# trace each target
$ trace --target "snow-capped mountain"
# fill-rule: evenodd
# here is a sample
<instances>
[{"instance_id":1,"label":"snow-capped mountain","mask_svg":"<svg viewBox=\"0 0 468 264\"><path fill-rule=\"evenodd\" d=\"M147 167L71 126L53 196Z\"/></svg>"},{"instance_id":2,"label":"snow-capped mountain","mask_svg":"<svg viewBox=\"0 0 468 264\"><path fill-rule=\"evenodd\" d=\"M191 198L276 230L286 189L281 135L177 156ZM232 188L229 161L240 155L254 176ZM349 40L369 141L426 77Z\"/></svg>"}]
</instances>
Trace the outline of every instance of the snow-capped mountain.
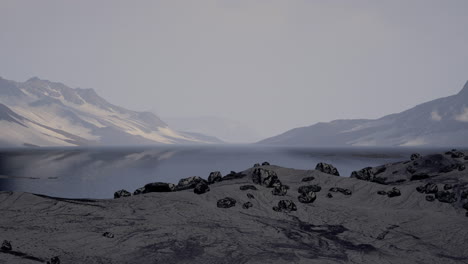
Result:
<instances>
[{"instance_id":1,"label":"snow-capped mountain","mask_svg":"<svg viewBox=\"0 0 468 264\"><path fill-rule=\"evenodd\" d=\"M468 146L468 81L458 94L424 103L401 113L389 115L375 120L358 119L354 120L337 120L327 123L320 123L307 127L295 128L277 136L266 139L259 142L261 144L315 146L319 147L368 146Z\"/></svg>"},{"instance_id":2,"label":"snow-capped mountain","mask_svg":"<svg viewBox=\"0 0 468 264\"><path fill-rule=\"evenodd\" d=\"M180 143L194 144L211 143L219 143L220 141L214 138L172 130L159 117L152 113L132 111L112 104L103 99L92 89L71 88L61 83L44 80L35 77L23 82L16 82L0 78L0 146L19 146L26 145L49 146L109 145L175 144Z\"/></svg>"}]
</instances>

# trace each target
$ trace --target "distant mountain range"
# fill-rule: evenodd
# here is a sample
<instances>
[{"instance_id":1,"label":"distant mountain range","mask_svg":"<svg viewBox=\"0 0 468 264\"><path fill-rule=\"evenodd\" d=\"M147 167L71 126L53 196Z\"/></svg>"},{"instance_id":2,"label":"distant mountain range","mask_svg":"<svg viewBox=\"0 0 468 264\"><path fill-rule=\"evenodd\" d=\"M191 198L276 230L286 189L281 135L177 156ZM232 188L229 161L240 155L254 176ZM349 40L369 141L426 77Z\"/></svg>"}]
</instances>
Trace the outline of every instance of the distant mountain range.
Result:
<instances>
[{"instance_id":1,"label":"distant mountain range","mask_svg":"<svg viewBox=\"0 0 468 264\"><path fill-rule=\"evenodd\" d=\"M346 120L337 120L327 123L318 123L311 126L292 129L282 134L263 140L257 143L268 145L289 145L323 147L370 146L468 146L468 81L458 94L424 103L401 113L389 115L375 120L364 119Z\"/></svg>"},{"instance_id":2,"label":"distant mountain range","mask_svg":"<svg viewBox=\"0 0 468 264\"><path fill-rule=\"evenodd\" d=\"M0 78L0 146L72 146L95 145L114 145L187 144L222 143L219 139L201 134L176 131L172 129L156 115L150 112L136 112L112 104L103 99L92 89L71 88L61 83L44 80L35 77L23 82L17 82Z\"/></svg>"}]
</instances>

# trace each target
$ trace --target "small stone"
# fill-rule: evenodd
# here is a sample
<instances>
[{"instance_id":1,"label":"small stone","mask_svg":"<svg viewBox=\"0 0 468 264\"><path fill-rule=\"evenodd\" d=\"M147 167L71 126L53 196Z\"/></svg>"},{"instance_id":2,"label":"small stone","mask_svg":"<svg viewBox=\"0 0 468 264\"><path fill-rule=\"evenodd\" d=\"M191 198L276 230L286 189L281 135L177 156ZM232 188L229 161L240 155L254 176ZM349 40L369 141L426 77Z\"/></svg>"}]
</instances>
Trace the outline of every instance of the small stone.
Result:
<instances>
[{"instance_id":1,"label":"small stone","mask_svg":"<svg viewBox=\"0 0 468 264\"><path fill-rule=\"evenodd\" d=\"M415 189L420 193L425 193L426 189L425 190L425 186L419 186Z\"/></svg>"},{"instance_id":2,"label":"small stone","mask_svg":"<svg viewBox=\"0 0 468 264\"><path fill-rule=\"evenodd\" d=\"M278 202L278 206L273 207L273 210L279 212L286 212L297 211L297 208L295 204L290 200L282 200Z\"/></svg>"},{"instance_id":3,"label":"small stone","mask_svg":"<svg viewBox=\"0 0 468 264\"><path fill-rule=\"evenodd\" d=\"M11 251L12 249L11 241L4 240L2 244L0 249L3 251Z\"/></svg>"},{"instance_id":4,"label":"small stone","mask_svg":"<svg viewBox=\"0 0 468 264\"><path fill-rule=\"evenodd\" d=\"M253 183L262 185L268 188L273 188L277 186L281 186L282 185L277 175L274 171L262 168L256 168L252 173L252 179Z\"/></svg>"},{"instance_id":5,"label":"small stone","mask_svg":"<svg viewBox=\"0 0 468 264\"><path fill-rule=\"evenodd\" d=\"M458 167L459 172L460 171L464 171L466 168L464 164L460 164Z\"/></svg>"},{"instance_id":6,"label":"small stone","mask_svg":"<svg viewBox=\"0 0 468 264\"><path fill-rule=\"evenodd\" d=\"M250 199L254 199L254 196L252 194L248 193L247 192L247 197Z\"/></svg>"},{"instance_id":7,"label":"small stone","mask_svg":"<svg viewBox=\"0 0 468 264\"><path fill-rule=\"evenodd\" d=\"M249 190L259 190L253 185L243 185L239 187L241 191L242 189L242 191Z\"/></svg>"},{"instance_id":8,"label":"small stone","mask_svg":"<svg viewBox=\"0 0 468 264\"><path fill-rule=\"evenodd\" d=\"M333 195L331 193L327 193L327 198L333 198Z\"/></svg>"},{"instance_id":9,"label":"small stone","mask_svg":"<svg viewBox=\"0 0 468 264\"><path fill-rule=\"evenodd\" d=\"M48 260L47 263L48 264L60 264L61 262L58 256L54 256L56 257L52 257L49 262Z\"/></svg>"},{"instance_id":10,"label":"small stone","mask_svg":"<svg viewBox=\"0 0 468 264\"><path fill-rule=\"evenodd\" d=\"M302 179L302 182L307 182L311 181L315 179L316 178L312 176L310 177L306 177Z\"/></svg>"},{"instance_id":11,"label":"small stone","mask_svg":"<svg viewBox=\"0 0 468 264\"><path fill-rule=\"evenodd\" d=\"M103 236L109 238L114 238L114 234L110 232L105 232L104 231Z\"/></svg>"},{"instance_id":12,"label":"small stone","mask_svg":"<svg viewBox=\"0 0 468 264\"><path fill-rule=\"evenodd\" d=\"M262 166L269 166L270 164L270 163L265 161L265 162L262 163Z\"/></svg>"},{"instance_id":13,"label":"small stone","mask_svg":"<svg viewBox=\"0 0 468 264\"><path fill-rule=\"evenodd\" d=\"M412 175L410 179L410 181L413 181L426 179L430 177L427 173L419 173Z\"/></svg>"},{"instance_id":14,"label":"small stone","mask_svg":"<svg viewBox=\"0 0 468 264\"><path fill-rule=\"evenodd\" d=\"M394 197L401 196L401 194L400 190L395 187L393 187L392 190L388 191L387 194L387 195L389 198Z\"/></svg>"},{"instance_id":15,"label":"small stone","mask_svg":"<svg viewBox=\"0 0 468 264\"><path fill-rule=\"evenodd\" d=\"M311 191L304 193L302 193L298 198L299 202L304 203L312 203L316 200L316 196L315 192Z\"/></svg>"},{"instance_id":16,"label":"small stone","mask_svg":"<svg viewBox=\"0 0 468 264\"><path fill-rule=\"evenodd\" d=\"M121 190L120 190L114 193L114 199L117 199L123 197L127 197L131 196L131 193L123 189Z\"/></svg>"},{"instance_id":17,"label":"small stone","mask_svg":"<svg viewBox=\"0 0 468 264\"><path fill-rule=\"evenodd\" d=\"M205 182L201 182L197 184L194 189L194 193L197 194L202 194L207 192L211 190L210 189L207 183Z\"/></svg>"},{"instance_id":18,"label":"small stone","mask_svg":"<svg viewBox=\"0 0 468 264\"><path fill-rule=\"evenodd\" d=\"M385 191L378 191L377 194L382 195L387 195L387 192Z\"/></svg>"},{"instance_id":19,"label":"small stone","mask_svg":"<svg viewBox=\"0 0 468 264\"><path fill-rule=\"evenodd\" d=\"M198 183L203 182L207 185L207 181L198 176L191 176L193 177L183 178L180 180L179 181L176 187L176 190L179 191L190 189L192 189L196 187Z\"/></svg>"},{"instance_id":20,"label":"small stone","mask_svg":"<svg viewBox=\"0 0 468 264\"><path fill-rule=\"evenodd\" d=\"M330 188L329 191L332 192L339 192L345 195L351 195L352 193L352 191L351 190L337 187L332 187L334 188Z\"/></svg>"},{"instance_id":21,"label":"small stone","mask_svg":"<svg viewBox=\"0 0 468 264\"><path fill-rule=\"evenodd\" d=\"M247 202L242 205L243 209L248 209L252 207L254 205L250 202Z\"/></svg>"},{"instance_id":22,"label":"small stone","mask_svg":"<svg viewBox=\"0 0 468 264\"><path fill-rule=\"evenodd\" d=\"M232 198L228 197L221 199L217 201L217 207L220 208L230 208L235 206L236 204L236 200Z\"/></svg>"},{"instance_id":23,"label":"small stone","mask_svg":"<svg viewBox=\"0 0 468 264\"><path fill-rule=\"evenodd\" d=\"M281 196L285 196L287 193L287 189L288 191L289 187L285 185L280 185L282 186L277 186L272 190L272 194L274 195Z\"/></svg>"},{"instance_id":24,"label":"small stone","mask_svg":"<svg viewBox=\"0 0 468 264\"><path fill-rule=\"evenodd\" d=\"M435 198L433 195L426 195L425 200L426 198L426 201L432 202L436 199Z\"/></svg>"}]
</instances>

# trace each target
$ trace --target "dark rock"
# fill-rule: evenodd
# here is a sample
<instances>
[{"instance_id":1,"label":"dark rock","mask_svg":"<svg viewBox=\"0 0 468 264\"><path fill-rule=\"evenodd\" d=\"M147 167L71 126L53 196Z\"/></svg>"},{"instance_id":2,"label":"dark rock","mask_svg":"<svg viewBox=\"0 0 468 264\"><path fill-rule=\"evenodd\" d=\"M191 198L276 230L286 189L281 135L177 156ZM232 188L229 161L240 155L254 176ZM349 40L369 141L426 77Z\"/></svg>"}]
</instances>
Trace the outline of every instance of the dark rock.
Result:
<instances>
[{"instance_id":1,"label":"dark rock","mask_svg":"<svg viewBox=\"0 0 468 264\"><path fill-rule=\"evenodd\" d=\"M339 172L338 171L333 165L325 163L318 163L316 166L315 170L317 170L327 174L335 175L336 176L340 176Z\"/></svg>"},{"instance_id":2,"label":"dark rock","mask_svg":"<svg viewBox=\"0 0 468 264\"><path fill-rule=\"evenodd\" d=\"M302 179L302 182L307 182L311 181L315 179L316 178L312 176L310 177L306 177Z\"/></svg>"},{"instance_id":3,"label":"dark rock","mask_svg":"<svg viewBox=\"0 0 468 264\"><path fill-rule=\"evenodd\" d=\"M227 180L239 179L242 178L246 176L246 174L241 173L243 172L238 173L234 171L232 171L221 179L224 181Z\"/></svg>"},{"instance_id":4,"label":"dark rock","mask_svg":"<svg viewBox=\"0 0 468 264\"><path fill-rule=\"evenodd\" d=\"M127 197L131 196L131 193L123 189L122 190L116 191L114 194L114 199L120 198L123 197Z\"/></svg>"},{"instance_id":5,"label":"dark rock","mask_svg":"<svg viewBox=\"0 0 468 264\"><path fill-rule=\"evenodd\" d=\"M417 153L415 153L411 155L410 159L413 161L421 158L421 154Z\"/></svg>"},{"instance_id":6,"label":"dark rock","mask_svg":"<svg viewBox=\"0 0 468 264\"><path fill-rule=\"evenodd\" d=\"M266 188L271 188L282 185L277 175L274 171L261 168L255 168L252 174L252 179L255 184L259 184L268 187Z\"/></svg>"},{"instance_id":7,"label":"dark rock","mask_svg":"<svg viewBox=\"0 0 468 264\"><path fill-rule=\"evenodd\" d=\"M466 203L462 206L465 210L468 210L468 202Z\"/></svg>"},{"instance_id":8,"label":"dark rock","mask_svg":"<svg viewBox=\"0 0 468 264\"><path fill-rule=\"evenodd\" d=\"M401 195L401 194L400 190L395 187L393 187L392 190L391 190L387 192L387 196L391 198L392 197L402 196Z\"/></svg>"},{"instance_id":9,"label":"dark rock","mask_svg":"<svg viewBox=\"0 0 468 264\"><path fill-rule=\"evenodd\" d=\"M197 194L202 194L207 192L211 190L210 189L207 183L205 182L201 182L197 184L194 189L194 193Z\"/></svg>"},{"instance_id":10,"label":"dark rock","mask_svg":"<svg viewBox=\"0 0 468 264\"><path fill-rule=\"evenodd\" d=\"M217 207L220 208L227 208L234 207L236 204L236 200L232 198L228 197L221 199L217 201Z\"/></svg>"},{"instance_id":11,"label":"dark rock","mask_svg":"<svg viewBox=\"0 0 468 264\"><path fill-rule=\"evenodd\" d=\"M61 262L58 256L54 256L56 257L52 257L49 262L48 260L47 263L48 264L60 264Z\"/></svg>"},{"instance_id":12,"label":"dark rock","mask_svg":"<svg viewBox=\"0 0 468 264\"><path fill-rule=\"evenodd\" d=\"M277 186L272 190L272 194L274 195L281 196L285 196L287 193L287 189L288 191L289 187L285 185L280 185L282 186Z\"/></svg>"},{"instance_id":13,"label":"dark rock","mask_svg":"<svg viewBox=\"0 0 468 264\"><path fill-rule=\"evenodd\" d=\"M255 163L253 167L256 168L256 167L260 167L261 165L259 163Z\"/></svg>"},{"instance_id":14,"label":"dark rock","mask_svg":"<svg viewBox=\"0 0 468 264\"><path fill-rule=\"evenodd\" d=\"M332 187L334 188L330 188L329 191L332 192L339 192L345 195L351 195L352 193L352 191L351 190L337 187Z\"/></svg>"},{"instance_id":15,"label":"dark rock","mask_svg":"<svg viewBox=\"0 0 468 264\"><path fill-rule=\"evenodd\" d=\"M308 185L306 186L301 186L298 188L298 192L302 194L309 192L320 192L322 188L320 187L322 186L316 185Z\"/></svg>"},{"instance_id":16,"label":"dark rock","mask_svg":"<svg viewBox=\"0 0 468 264\"><path fill-rule=\"evenodd\" d=\"M250 199L254 199L254 196L252 194L248 193L247 192L247 197Z\"/></svg>"},{"instance_id":17,"label":"dark rock","mask_svg":"<svg viewBox=\"0 0 468 264\"><path fill-rule=\"evenodd\" d=\"M331 193L327 193L327 198L333 198L333 195Z\"/></svg>"},{"instance_id":18,"label":"dark rock","mask_svg":"<svg viewBox=\"0 0 468 264\"><path fill-rule=\"evenodd\" d=\"M146 184L143 188L145 189L141 192L143 193L162 192L171 192L176 190L176 185L169 183L157 182L153 182L155 183L150 183Z\"/></svg>"},{"instance_id":19,"label":"dark rock","mask_svg":"<svg viewBox=\"0 0 468 264\"><path fill-rule=\"evenodd\" d=\"M138 189L134 191L133 195L137 195L142 194L144 193L145 189L144 187L140 187L142 188L138 188Z\"/></svg>"},{"instance_id":20,"label":"dark rock","mask_svg":"<svg viewBox=\"0 0 468 264\"><path fill-rule=\"evenodd\" d=\"M426 198L426 201L432 202L436 199L435 198L433 195L426 195L425 200Z\"/></svg>"},{"instance_id":21,"label":"dark rock","mask_svg":"<svg viewBox=\"0 0 468 264\"><path fill-rule=\"evenodd\" d=\"M114 234L110 232L104 232L103 235L104 237L109 238L114 238Z\"/></svg>"},{"instance_id":22,"label":"dark rock","mask_svg":"<svg viewBox=\"0 0 468 264\"><path fill-rule=\"evenodd\" d=\"M457 151L452 151L451 157L454 158L464 158L465 156L463 152Z\"/></svg>"},{"instance_id":23,"label":"dark rock","mask_svg":"<svg viewBox=\"0 0 468 264\"><path fill-rule=\"evenodd\" d=\"M434 194L438 192L438 186L436 184L432 183L427 183L424 187L425 193L428 194Z\"/></svg>"},{"instance_id":24,"label":"dark rock","mask_svg":"<svg viewBox=\"0 0 468 264\"><path fill-rule=\"evenodd\" d=\"M468 160L468 156L466 156L465 155L464 160Z\"/></svg>"},{"instance_id":25,"label":"dark rock","mask_svg":"<svg viewBox=\"0 0 468 264\"><path fill-rule=\"evenodd\" d=\"M449 190L453 188L452 184L445 184L443 188L445 189L443 190Z\"/></svg>"},{"instance_id":26,"label":"dark rock","mask_svg":"<svg viewBox=\"0 0 468 264\"><path fill-rule=\"evenodd\" d=\"M466 168L464 164L460 164L458 167L459 172L460 171L464 171Z\"/></svg>"},{"instance_id":27,"label":"dark rock","mask_svg":"<svg viewBox=\"0 0 468 264\"><path fill-rule=\"evenodd\" d=\"M315 192L311 191L303 193L298 197L299 202L304 203L311 203L315 201L316 200L316 196Z\"/></svg>"},{"instance_id":28,"label":"dark rock","mask_svg":"<svg viewBox=\"0 0 468 264\"><path fill-rule=\"evenodd\" d=\"M4 240L2 243L0 250L1 249L3 251L11 251L12 249L11 241Z\"/></svg>"},{"instance_id":29,"label":"dark rock","mask_svg":"<svg viewBox=\"0 0 468 264\"><path fill-rule=\"evenodd\" d=\"M262 163L262 166L269 166L270 164L270 163L265 161L265 162Z\"/></svg>"},{"instance_id":30,"label":"dark rock","mask_svg":"<svg viewBox=\"0 0 468 264\"><path fill-rule=\"evenodd\" d=\"M239 187L241 191L242 189L242 191L249 190L259 190L253 185L243 185Z\"/></svg>"},{"instance_id":31,"label":"dark rock","mask_svg":"<svg viewBox=\"0 0 468 264\"><path fill-rule=\"evenodd\" d=\"M416 169L412 166L408 166L406 170L408 173L412 174L416 172Z\"/></svg>"},{"instance_id":32,"label":"dark rock","mask_svg":"<svg viewBox=\"0 0 468 264\"><path fill-rule=\"evenodd\" d=\"M251 202L247 202L242 205L243 209L248 209L254 206L253 205Z\"/></svg>"},{"instance_id":33,"label":"dark rock","mask_svg":"<svg viewBox=\"0 0 468 264\"><path fill-rule=\"evenodd\" d=\"M382 195L387 195L387 192L385 191L378 191L377 194Z\"/></svg>"},{"instance_id":34,"label":"dark rock","mask_svg":"<svg viewBox=\"0 0 468 264\"><path fill-rule=\"evenodd\" d=\"M207 181L198 176L193 176L191 177L180 179L176 187L176 190L179 191L183 190L192 189L196 187L198 183L205 182L203 183L208 184ZM146 186L145 187L146 189Z\"/></svg>"},{"instance_id":35,"label":"dark rock","mask_svg":"<svg viewBox=\"0 0 468 264\"><path fill-rule=\"evenodd\" d=\"M436 198L439 202L448 203L453 203L457 201L456 194L452 192L446 191L438 191L435 196Z\"/></svg>"},{"instance_id":36,"label":"dark rock","mask_svg":"<svg viewBox=\"0 0 468 264\"><path fill-rule=\"evenodd\" d=\"M221 172L217 171L214 171L209 174L208 180L208 184L211 184L222 181L222 176Z\"/></svg>"},{"instance_id":37,"label":"dark rock","mask_svg":"<svg viewBox=\"0 0 468 264\"><path fill-rule=\"evenodd\" d=\"M461 194L461 199L467 199L468 197L468 190L464 190L466 191L462 191Z\"/></svg>"},{"instance_id":38,"label":"dark rock","mask_svg":"<svg viewBox=\"0 0 468 264\"><path fill-rule=\"evenodd\" d=\"M430 177L428 174L424 173L418 173L413 175L412 175L410 179L410 181L421 180L426 179Z\"/></svg>"},{"instance_id":39,"label":"dark rock","mask_svg":"<svg viewBox=\"0 0 468 264\"><path fill-rule=\"evenodd\" d=\"M386 180L386 178L378 177L375 174L372 167L367 167L357 171L353 171L350 177L352 178L356 178L360 180L375 182L381 184L385 184Z\"/></svg>"},{"instance_id":40,"label":"dark rock","mask_svg":"<svg viewBox=\"0 0 468 264\"><path fill-rule=\"evenodd\" d=\"M419 186L415 189L420 193L425 193L426 189L425 190L425 186Z\"/></svg>"},{"instance_id":41,"label":"dark rock","mask_svg":"<svg viewBox=\"0 0 468 264\"><path fill-rule=\"evenodd\" d=\"M286 212L297 211L297 208L293 201L289 200L282 200L278 202L278 206L273 207L273 210L279 212Z\"/></svg>"}]
</instances>

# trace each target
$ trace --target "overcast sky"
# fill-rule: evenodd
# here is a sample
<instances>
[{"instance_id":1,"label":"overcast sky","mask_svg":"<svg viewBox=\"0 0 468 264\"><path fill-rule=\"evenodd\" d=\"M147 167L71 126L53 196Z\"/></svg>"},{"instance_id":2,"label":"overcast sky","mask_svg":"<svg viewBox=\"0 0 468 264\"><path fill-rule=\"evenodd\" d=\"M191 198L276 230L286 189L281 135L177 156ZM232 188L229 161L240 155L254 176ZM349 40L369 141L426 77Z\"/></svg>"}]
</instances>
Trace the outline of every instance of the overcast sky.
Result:
<instances>
[{"instance_id":1,"label":"overcast sky","mask_svg":"<svg viewBox=\"0 0 468 264\"><path fill-rule=\"evenodd\" d=\"M341 118L375 118L390 113L399 112L422 102L457 93L468 79L468 0L458 0L318 1L227 1L114 1L81 0L77 1L0 0L0 76L22 82L32 76L62 82L72 87L93 88L108 101L135 110L152 110L163 118L180 117L215 116L243 122L259 132L259 137L268 137L295 127Z\"/></svg>"}]
</instances>

